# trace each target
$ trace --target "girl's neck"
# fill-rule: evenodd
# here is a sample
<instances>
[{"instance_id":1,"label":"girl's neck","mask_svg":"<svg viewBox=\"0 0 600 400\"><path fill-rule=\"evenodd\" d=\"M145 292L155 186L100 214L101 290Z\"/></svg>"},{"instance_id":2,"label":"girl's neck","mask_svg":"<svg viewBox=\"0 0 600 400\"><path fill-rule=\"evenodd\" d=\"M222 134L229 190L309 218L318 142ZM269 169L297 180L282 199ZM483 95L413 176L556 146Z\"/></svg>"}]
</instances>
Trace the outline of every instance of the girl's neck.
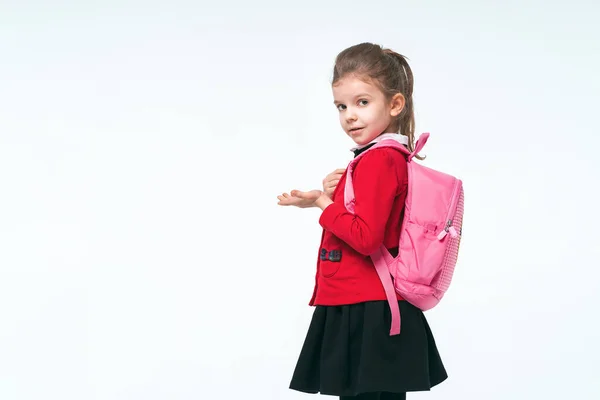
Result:
<instances>
[{"instance_id":1,"label":"girl's neck","mask_svg":"<svg viewBox=\"0 0 600 400\"><path fill-rule=\"evenodd\" d=\"M361 145L354 146L351 150L353 152L360 151L366 147L378 142L384 139L389 139L387 138L393 139L398 141L402 144L408 144L408 138L405 136L395 132L384 132L378 136L368 143Z\"/></svg>"}]
</instances>

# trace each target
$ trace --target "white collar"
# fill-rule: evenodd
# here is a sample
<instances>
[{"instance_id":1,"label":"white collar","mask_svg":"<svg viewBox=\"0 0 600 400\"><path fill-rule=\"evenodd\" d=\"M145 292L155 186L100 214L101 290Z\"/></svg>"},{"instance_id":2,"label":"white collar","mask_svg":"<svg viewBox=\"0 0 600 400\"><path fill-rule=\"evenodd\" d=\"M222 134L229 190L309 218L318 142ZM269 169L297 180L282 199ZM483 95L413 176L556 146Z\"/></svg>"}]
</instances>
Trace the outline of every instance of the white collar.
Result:
<instances>
[{"instance_id":1,"label":"white collar","mask_svg":"<svg viewBox=\"0 0 600 400\"><path fill-rule=\"evenodd\" d=\"M408 137L400 134L398 133L385 133L380 135L370 142L366 144L362 145L356 146L350 149L353 153L354 152L363 148L370 145L370 144L379 142L385 139L391 139L395 140L404 145L408 145Z\"/></svg>"}]
</instances>

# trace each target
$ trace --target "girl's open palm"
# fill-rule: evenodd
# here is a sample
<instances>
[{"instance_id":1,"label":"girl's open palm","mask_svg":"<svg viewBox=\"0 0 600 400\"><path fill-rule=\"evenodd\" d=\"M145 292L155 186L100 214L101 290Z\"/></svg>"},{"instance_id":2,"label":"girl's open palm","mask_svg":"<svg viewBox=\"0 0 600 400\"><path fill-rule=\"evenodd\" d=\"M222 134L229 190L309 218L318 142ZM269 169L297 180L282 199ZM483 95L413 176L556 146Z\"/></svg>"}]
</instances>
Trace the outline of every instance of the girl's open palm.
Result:
<instances>
[{"instance_id":1,"label":"girl's open palm","mask_svg":"<svg viewBox=\"0 0 600 400\"><path fill-rule=\"evenodd\" d=\"M287 206L294 206L302 208L314 207L316 201L321 195L323 191L317 190L312 190L307 192L303 192L298 190L292 190L290 194L284 193L278 196L278 205Z\"/></svg>"}]
</instances>

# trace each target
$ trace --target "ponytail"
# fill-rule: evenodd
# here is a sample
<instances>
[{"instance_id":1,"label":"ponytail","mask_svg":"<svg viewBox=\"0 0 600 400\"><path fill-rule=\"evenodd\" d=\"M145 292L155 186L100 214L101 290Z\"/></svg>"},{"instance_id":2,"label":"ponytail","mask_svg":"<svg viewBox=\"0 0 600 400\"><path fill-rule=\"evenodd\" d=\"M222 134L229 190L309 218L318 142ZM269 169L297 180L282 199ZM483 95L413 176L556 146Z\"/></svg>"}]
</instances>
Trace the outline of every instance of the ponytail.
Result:
<instances>
[{"instance_id":1,"label":"ponytail","mask_svg":"<svg viewBox=\"0 0 600 400\"><path fill-rule=\"evenodd\" d=\"M400 73L398 77L400 81L398 85L393 85L397 87L396 93L401 93L405 100L405 105L402 111L398 117L399 129L399 133L408 138L408 147L411 152L415 150L415 117L413 99L414 78L410 67L405 57L401 54L397 53L390 49L383 49L383 54L391 60L397 67ZM422 160L426 158L416 154L417 159Z\"/></svg>"}]
</instances>

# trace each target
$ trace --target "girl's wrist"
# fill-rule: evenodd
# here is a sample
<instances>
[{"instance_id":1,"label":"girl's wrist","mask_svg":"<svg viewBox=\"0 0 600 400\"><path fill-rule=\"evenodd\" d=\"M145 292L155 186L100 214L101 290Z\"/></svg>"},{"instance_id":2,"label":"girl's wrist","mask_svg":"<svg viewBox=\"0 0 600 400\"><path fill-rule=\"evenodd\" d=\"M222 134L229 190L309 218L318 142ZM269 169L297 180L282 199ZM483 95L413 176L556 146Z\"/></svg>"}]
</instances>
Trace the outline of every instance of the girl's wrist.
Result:
<instances>
[{"instance_id":1,"label":"girl's wrist","mask_svg":"<svg viewBox=\"0 0 600 400\"><path fill-rule=\"evenodd\" d=\"M322 210L323 210L328 206L334 202L323 192L315 202L315 205L321 209Z\"/></svg>"}]
</instances>

